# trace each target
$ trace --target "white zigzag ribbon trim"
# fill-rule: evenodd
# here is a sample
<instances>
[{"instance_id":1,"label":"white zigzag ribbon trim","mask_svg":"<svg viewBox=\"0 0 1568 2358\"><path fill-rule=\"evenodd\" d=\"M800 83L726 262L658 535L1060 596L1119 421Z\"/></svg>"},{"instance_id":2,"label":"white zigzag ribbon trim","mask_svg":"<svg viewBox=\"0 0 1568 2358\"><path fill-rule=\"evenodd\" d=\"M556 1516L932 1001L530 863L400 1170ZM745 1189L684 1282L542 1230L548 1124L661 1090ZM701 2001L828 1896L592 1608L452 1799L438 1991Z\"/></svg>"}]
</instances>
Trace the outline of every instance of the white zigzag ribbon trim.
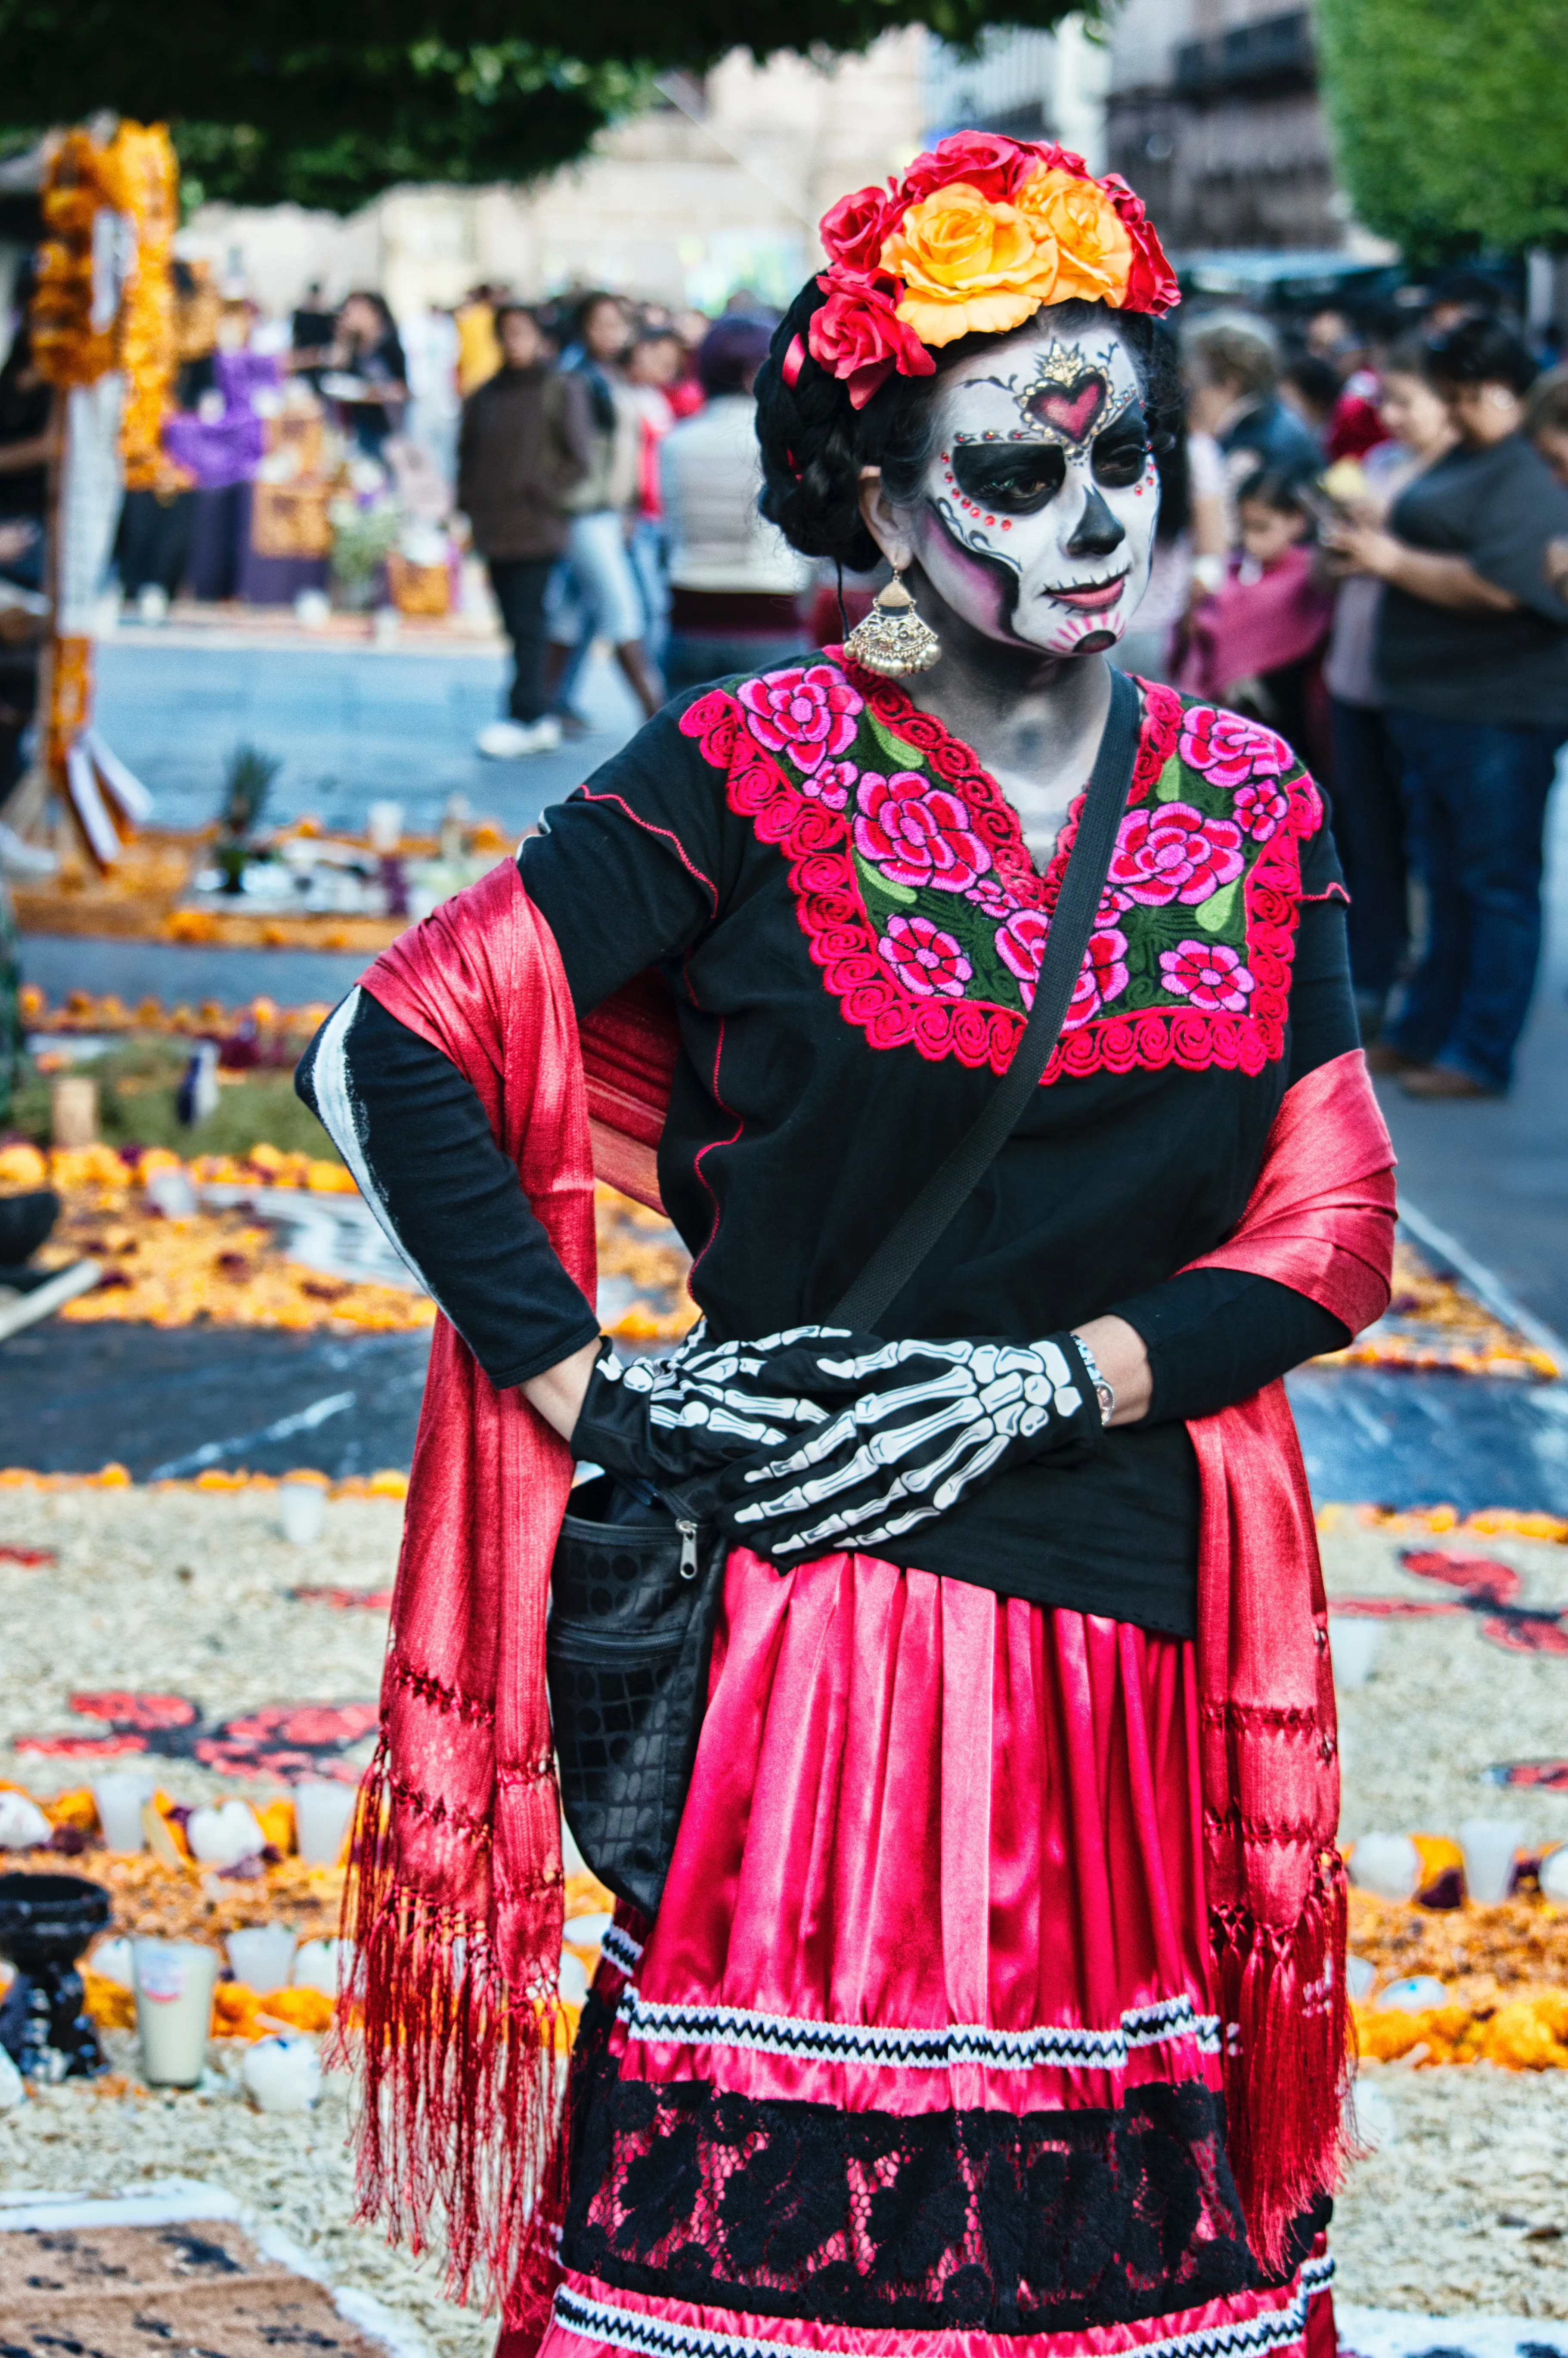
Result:
<instances>
[{"instance_id":1,"label":"white zigzag ribbon trim","mask_svg":"<svg viewBox=\"0 0 1568 2358\"><path fill-rule=\"evenodd\" d=\"M1113 2029L1047 2025L1017 2031L976 2025L894 2028L784 2017L722 2005L649 2001L633 1984L622 1993L617 2013L628 2038L646 2042L739 2048L796 2059L934 2071L968 2063L1010 2071L1053 2066L1122 2071L1133 2050L1189 2039L1206 2054L1220 2052L1219 2018L1198 2014L1185 1995L1128 2011Z\"/></svg>"},{"instance_id":2,"label":"white zigzag ribbon trim","mask_svg":"<svg viewBox=\"0 0 1568 2358\"><path fill-rule=\"evenodd\" d=\"M827 2342L791 2342L711 2331L588 2298L564 2286L557 2290L554 2306L555 2320L568 2331L650 2358L857 2358L849 2347ZM1331 2280L1335 2262L1326 2255L1303 2263L1293 2294L1283 2307L1238 2320L1129 2344L1116 2358L1261 2358L1302 2342L1310 2299Z\"/></svg>"}]
</instances>

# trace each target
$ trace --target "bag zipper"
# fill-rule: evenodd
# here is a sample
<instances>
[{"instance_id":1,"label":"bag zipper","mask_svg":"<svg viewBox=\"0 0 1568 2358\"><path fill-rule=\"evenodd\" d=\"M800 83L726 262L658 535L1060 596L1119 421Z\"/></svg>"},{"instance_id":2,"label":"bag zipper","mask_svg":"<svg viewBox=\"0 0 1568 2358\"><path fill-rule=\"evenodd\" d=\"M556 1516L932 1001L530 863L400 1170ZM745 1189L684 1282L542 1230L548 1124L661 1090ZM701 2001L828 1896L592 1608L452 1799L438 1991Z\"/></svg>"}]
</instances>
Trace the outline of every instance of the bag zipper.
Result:
<instances>
[{"instance_id":1,"label":"bag zipper","mask_svg":"<svg viewBox=\"0 0 1568 2358\"><path fill-rule=\"evenodd\" d=\"M688 1581L696 1578L698 1571L697 1541L699 1526L694 1520L676 1518L676 1528L681 1537L681 1552L678 1574L682 1579Z\"/></svg>"}]
</instances>

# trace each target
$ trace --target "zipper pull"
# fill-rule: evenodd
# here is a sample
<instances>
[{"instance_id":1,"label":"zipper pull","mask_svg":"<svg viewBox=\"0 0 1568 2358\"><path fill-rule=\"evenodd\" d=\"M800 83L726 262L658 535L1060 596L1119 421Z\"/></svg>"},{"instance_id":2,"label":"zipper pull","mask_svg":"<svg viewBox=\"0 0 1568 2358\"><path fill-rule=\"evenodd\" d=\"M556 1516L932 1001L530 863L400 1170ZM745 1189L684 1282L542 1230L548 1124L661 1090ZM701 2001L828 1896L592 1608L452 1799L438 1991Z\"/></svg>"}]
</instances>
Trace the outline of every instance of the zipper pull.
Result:
<instances>
[{"instance_id":1,"label":"zipper pull","mask_svg":"<svg viewBox=\"0 0 1568 2358\"><path fill-rule=\"evenodd\" d=\"M698 1526L695 1520L677 1519L676 1526L681 1537L681 1549L679 1574L683 1580L696 1579L698 1569L697 1541Z\"/></svg>"}]
</instances>

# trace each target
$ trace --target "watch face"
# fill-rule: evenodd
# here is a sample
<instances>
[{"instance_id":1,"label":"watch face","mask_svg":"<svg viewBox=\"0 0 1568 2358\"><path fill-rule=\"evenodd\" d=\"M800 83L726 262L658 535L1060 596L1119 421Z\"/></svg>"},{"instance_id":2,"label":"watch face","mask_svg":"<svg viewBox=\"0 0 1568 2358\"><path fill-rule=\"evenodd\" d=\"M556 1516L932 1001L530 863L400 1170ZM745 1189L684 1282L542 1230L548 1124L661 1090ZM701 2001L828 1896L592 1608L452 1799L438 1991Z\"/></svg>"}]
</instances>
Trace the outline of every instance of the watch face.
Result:
<instances>
[{"instance_id":1,"label":"watch face","mask_svg":"<svg viewBox=\"0 0 1568 2358\"><path fill-rule=\"evenodd\" d=\"M1108 1424L1114 1412L1116 1404L1114 1390L1108 1382L1101 1381L1097 1384L1096 1389L1103 1422Z\"/></svg>"}]
</instances>

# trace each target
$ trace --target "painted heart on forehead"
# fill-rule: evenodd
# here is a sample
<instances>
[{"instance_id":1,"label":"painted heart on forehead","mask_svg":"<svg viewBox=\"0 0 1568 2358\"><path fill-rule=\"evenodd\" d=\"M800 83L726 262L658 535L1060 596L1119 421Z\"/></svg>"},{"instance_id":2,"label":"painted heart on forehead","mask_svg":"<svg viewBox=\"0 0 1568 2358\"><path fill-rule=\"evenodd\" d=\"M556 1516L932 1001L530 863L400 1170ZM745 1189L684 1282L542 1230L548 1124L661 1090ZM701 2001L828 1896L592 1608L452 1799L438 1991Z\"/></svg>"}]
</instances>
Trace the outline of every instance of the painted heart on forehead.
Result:
<instances>
[{"instance_id":1,"label":"painted heart on forehead","mask_svg":"<svg viewBox=\"0 0 1568 2358\"><path fill-rule=\"evenodd\" d=\"M1127 630L1148 581L1159 507L1159 479L1149 428L1141 369L1121 324L1098 308L1074 303L1044 311L1015 336L991 341L945 371L935 398L936 439L910 515L910 534L921 569L946 604L989 637L1056 656L1096 655L1113 646Z\"/></svg>"},{"instance_id":2,"label":"painted heart on forehead","mask_svg":"<svg viewBox=\"0 0 1568 2358\"><path fill-rule=\"evenodd\" d=\"M1105 376L1095 371L1079 377L1070 388L1051 384L1032 395L1022 406L1028 416L1081 444L1090 439L1095 421L1108 399L1108 388Z\"/></svg>"}]
</instances>

